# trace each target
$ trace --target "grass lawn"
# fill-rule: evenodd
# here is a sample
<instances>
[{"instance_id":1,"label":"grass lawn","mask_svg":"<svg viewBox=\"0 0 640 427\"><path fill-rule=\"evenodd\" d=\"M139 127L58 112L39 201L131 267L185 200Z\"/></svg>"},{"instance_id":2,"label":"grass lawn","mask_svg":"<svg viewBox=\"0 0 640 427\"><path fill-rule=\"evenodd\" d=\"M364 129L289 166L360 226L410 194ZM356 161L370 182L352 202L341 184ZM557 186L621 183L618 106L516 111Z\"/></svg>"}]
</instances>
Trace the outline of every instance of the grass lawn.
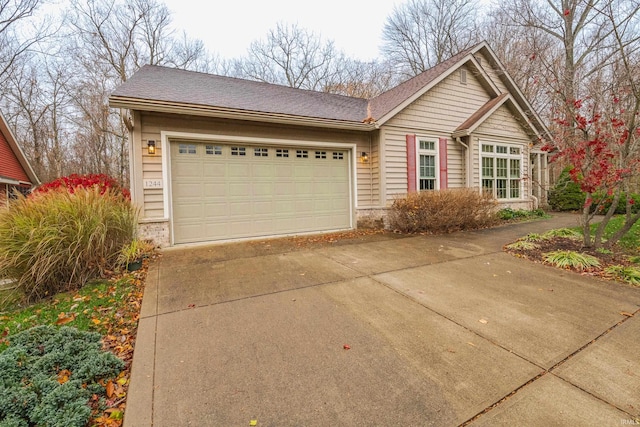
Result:
<instances>
[{"instance_id":1,"label":"grass lawn","mask_svg":"<svg viewBox=\"0 0 640 427\"><path fill-rule=\"evenodd\" d=\"M640 221L635 223L629 232L619 241L618 245L624 250L629 252L630 255L640 255ZM604 237L608 238L620 228L624 222L624 216L618 216L613 218L612 218L605 229ZM591 225L592 233L594 233L597 226L597 224ZM581 233L581 228L578 228Z\"/></svg>"},{"instance_id":2,"label":"grass lawn","mask_svg":"<svg viewBox=\"0 0 640 427\"><path fill-rule=\"evenodd\" d=\"M145 267L139 271L118 276L108 280L92 281L76 292L58 294L47 300L31 305L21 305L20 296L15 290L0 290L0 352L6 348L11 339L11 335L37 325L71 326L81 330L97 332L103 336L103 348L112 352L125 362L125 368L114 382L106 386L107 402L106 411L98 411L95 407L90 426L120 426L126 403L126 396L141 302L146 274L146 260Z\"/></svg>"}]
</instances>

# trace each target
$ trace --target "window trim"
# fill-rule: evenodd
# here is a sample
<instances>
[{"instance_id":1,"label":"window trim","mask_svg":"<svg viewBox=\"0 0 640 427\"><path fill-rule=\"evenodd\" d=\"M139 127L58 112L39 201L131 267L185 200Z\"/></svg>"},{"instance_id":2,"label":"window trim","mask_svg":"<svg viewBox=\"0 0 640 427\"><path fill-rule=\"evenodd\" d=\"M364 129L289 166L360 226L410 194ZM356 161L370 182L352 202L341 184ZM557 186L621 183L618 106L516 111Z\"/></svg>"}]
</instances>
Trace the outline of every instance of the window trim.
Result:
<instances>
[{"instance_id":1,"label":"window trim","mask_svg":"<svg viewBox=\"0 0 640 427\"><path fill-rule=\"evenodd\" d=\"M416 189L418 192L423 191L435 191L440 190L441 186L440 167L440 158L439 137L420 136L416 135L415 141L416 147ZM420 184L421 174L420 163L421 155L434 155L434 176L435 184L433 190L420 190ZM420 149L420 142L433 142L434 146L433 150Z\"/></svg>"},{"instance_id":2,"label":"window trim","mask_svg":"<svg viewBox=\"0 0 640 427\"><path fill-rule=\"evenodd\" d=\"M478 157L479 162L478 175L478 182L480 191L485 191L483 184L483 179L490 179L494 182L491 189L493 197L502 202L525 200L524 187L524 156L526 149L526 145L515 143L500 142L493 140L478 140ZM492 165L493 174L493 178L484 178L483 173L483 158L489 158L493 159ZM506 197L500 199L497 195L497 179L507 179ZM506 177L496 177L497 166L497 159L505 159L507 168L506 173ZM519 160L519 174L518 178L511 178L511 160ZM512 189L509 182L518 180L518 187L519 197L511 197L511 193ZM498 146L507 148L505 153L499 153L497 149ZM483 151L484 145L493 147L492 151ZM511 148L517 148L520 154L511 154Z\"/></svg>"}]
</instances>

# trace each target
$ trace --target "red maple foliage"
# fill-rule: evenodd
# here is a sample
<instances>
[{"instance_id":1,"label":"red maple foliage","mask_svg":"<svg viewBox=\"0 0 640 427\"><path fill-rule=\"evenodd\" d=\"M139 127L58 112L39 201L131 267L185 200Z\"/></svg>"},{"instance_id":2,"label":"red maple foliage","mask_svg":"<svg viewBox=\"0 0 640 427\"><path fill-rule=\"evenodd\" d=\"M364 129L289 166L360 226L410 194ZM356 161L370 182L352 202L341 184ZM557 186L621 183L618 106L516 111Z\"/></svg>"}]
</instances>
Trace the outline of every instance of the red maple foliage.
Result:
<instances>
[{"instance_id":1,"label":"red maple foliage","mask_svg":"<svg viewBox=\"0 0 640 427\"><path fill-rule=\"evenodd\" d=\"M72 175L61 177L40 186L33 192L34 194L45 193L52 191L66 191L73 193L78 188L98 188L101 195L110 190L112 190L117 193L121 193L127 200L130 200L130 193L128 189L124 188L113 178L105 174L88 174L84 175L72 174Z\"/></svg>"},{"instance_id":2,"label":"red maple foliage","mask_svg":"<svg viewBox=\"0 0 640 427\"><path fill-rule=\"evenodd\" d=\"M592 242L587 240L589 233L586 231L594 212L604 213L604 203L612 197L615 202L606 214L603 227L613 214L619 197L624 194L625 186L633 176L640 174L640 151L638 147L640 132L637 120L637 107L631 112L625 110L616 95L610 99L606 112L599 109L598 104L590 99L569 102L565 111L572 111L572 116L568 113L554 121L559 126L555 141L542 149L553 152L552 161L561 159L572 166L569 172L572 180L579 185L586 196L583 212L583 224L585 228L585 246L591 246ZM631 224L639 219L628 214L627 222ZM628 213L634 201L628 193ZM600 229L594 242L596 246L600 244ZM610 196L594 198L596 194Z\"/></svg>"}]
</instances>

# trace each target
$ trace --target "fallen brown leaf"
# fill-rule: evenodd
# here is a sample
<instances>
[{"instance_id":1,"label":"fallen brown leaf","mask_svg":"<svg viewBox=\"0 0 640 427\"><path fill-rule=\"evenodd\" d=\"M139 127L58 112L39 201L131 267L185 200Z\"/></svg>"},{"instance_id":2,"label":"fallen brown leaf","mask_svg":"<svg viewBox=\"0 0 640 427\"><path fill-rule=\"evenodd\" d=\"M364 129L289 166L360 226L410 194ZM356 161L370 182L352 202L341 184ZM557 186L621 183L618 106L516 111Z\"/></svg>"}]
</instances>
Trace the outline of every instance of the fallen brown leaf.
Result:
<instances>
[{"instance_id":1,"label":"fallen brown leaf","mask_svg":"<svg viewBox=\"0 0 640 427\"><path fill-rule=\"evenodd\" d=\"M58 326L66 324L76 319L76 313L71 312L68 316L65 312L61 312L58 316L56 323Z\"/></svg>"}]
</instances>

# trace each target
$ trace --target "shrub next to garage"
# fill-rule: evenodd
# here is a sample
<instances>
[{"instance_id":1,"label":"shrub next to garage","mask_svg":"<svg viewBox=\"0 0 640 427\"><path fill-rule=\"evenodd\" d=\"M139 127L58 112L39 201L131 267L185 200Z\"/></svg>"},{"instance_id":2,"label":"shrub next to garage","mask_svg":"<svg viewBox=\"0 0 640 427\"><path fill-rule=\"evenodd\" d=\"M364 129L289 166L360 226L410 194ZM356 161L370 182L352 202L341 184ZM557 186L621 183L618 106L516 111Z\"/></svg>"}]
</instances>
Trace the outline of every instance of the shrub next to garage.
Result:
<instances>
[{"instance_id":1,"label":"shrub next to garage","mask_svg":"<svg viewBox=\"0 0 640 427\"><path fill-rule=\"evenodd\" d=\"M498 220L495 211L497 203L493 197L473 189L460 188L435 191L426 191L411 193L404 197L395 199L389 214L390 225L392 229L408 233L417 233L421 232L438 233L481 228L495 224Z\"/></svg>"},{"instance_id":2,"label":"shrub next to garage","mask_svg":"<svg viewBox=\"0 0 640 427\"><path fill-rule=\"evenodd\" d=\"M0 278L14 279L27 300L34 301L60 292L80 288L90 279L103 276L106 272L115 269L121 248L132 241L136 231L137 210L120 190L103 189L97 186L86 188L78 187L72 191L51 191L34 194L27 198L20 198L7 209L0 212Z\"/></svg>"}]
</instances>

